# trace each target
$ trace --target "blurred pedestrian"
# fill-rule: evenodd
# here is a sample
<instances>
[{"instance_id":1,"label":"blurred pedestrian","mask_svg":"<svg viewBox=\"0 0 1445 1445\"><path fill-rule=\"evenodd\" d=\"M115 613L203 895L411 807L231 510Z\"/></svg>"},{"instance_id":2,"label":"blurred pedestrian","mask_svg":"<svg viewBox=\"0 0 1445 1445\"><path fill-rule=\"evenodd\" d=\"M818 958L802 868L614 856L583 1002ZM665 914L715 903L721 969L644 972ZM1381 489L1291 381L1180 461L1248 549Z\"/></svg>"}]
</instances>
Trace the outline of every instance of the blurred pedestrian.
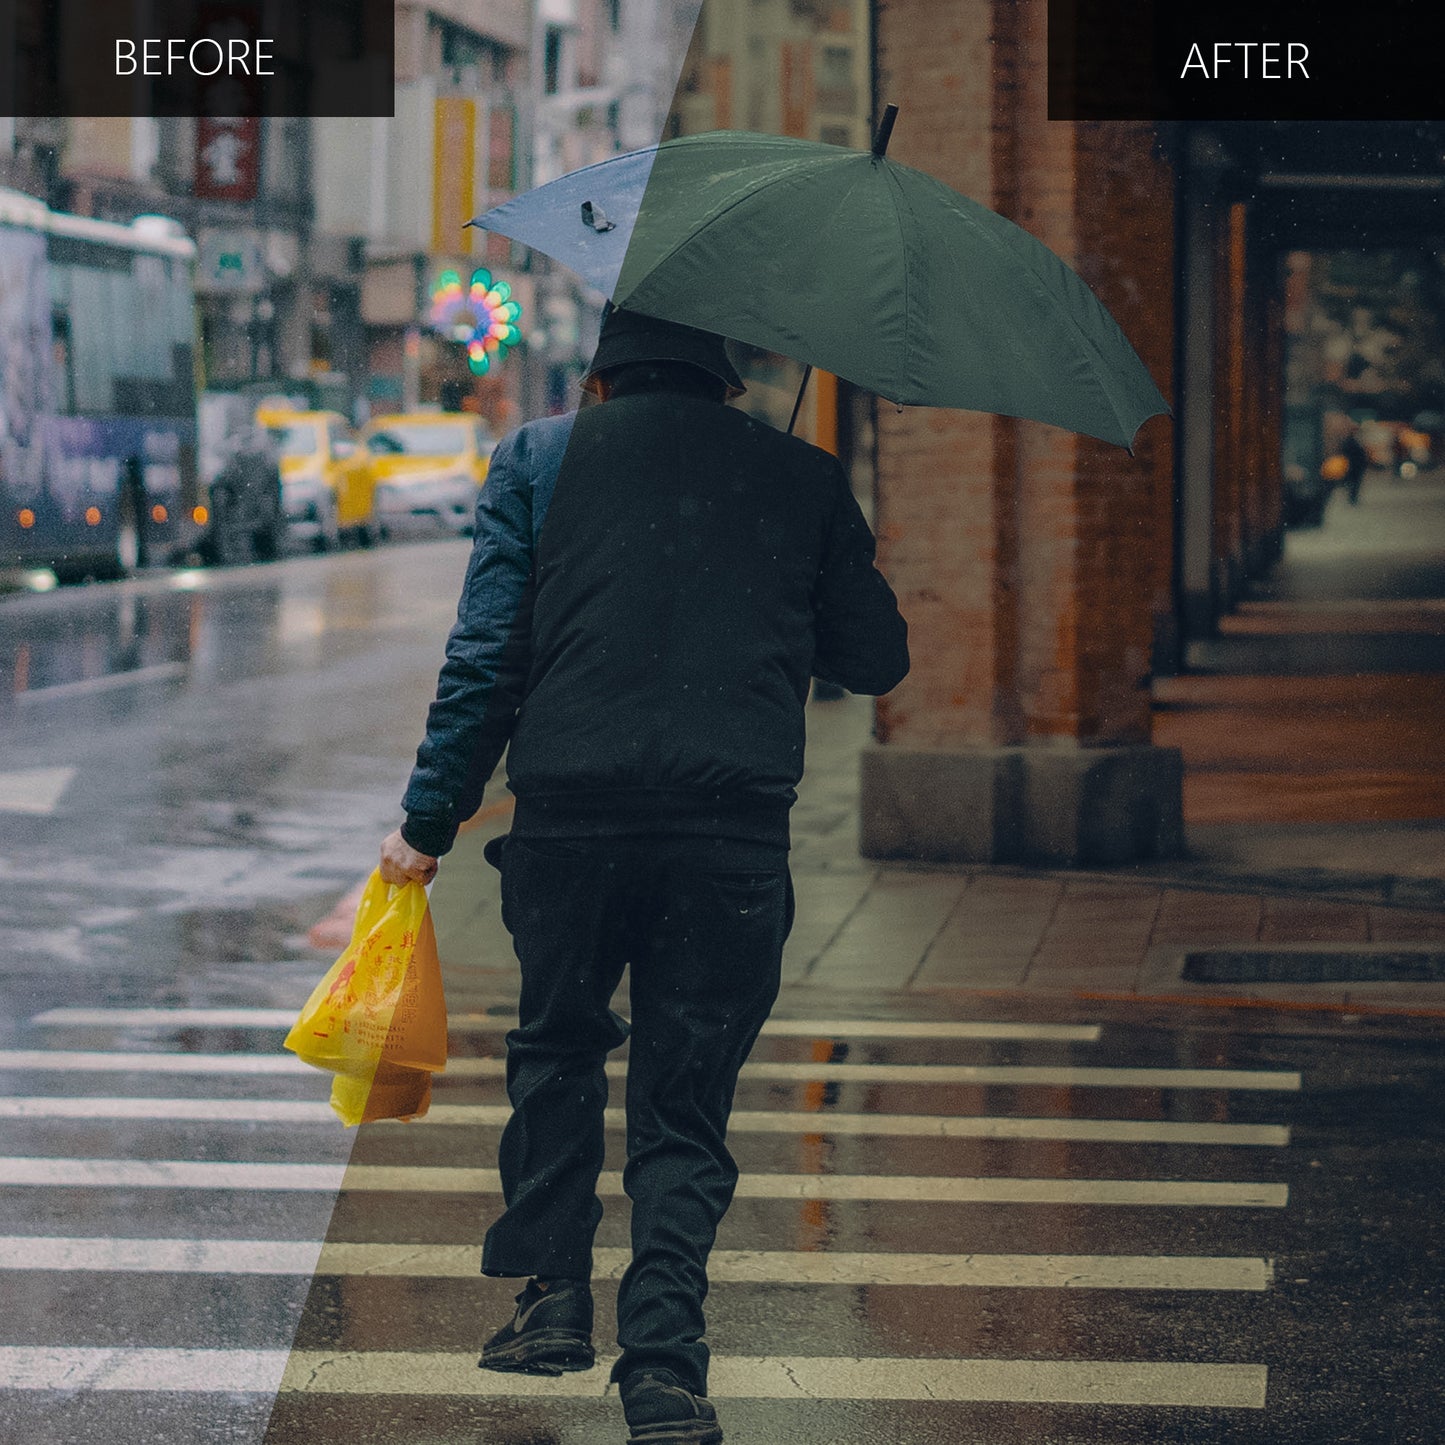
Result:
<instances>
[{"instance_id":1,"label":"blurred pedestrian","mask_svg":"<svg viewBox=\"0 0 1445 1445\"><path fill-rule=\"evenodd\" d=\"M1370 463L1369 454L1360 438L1358 424L1351 421L1340 446L1340 452L1347 462L1343 481L1347 492L1349 503L1353 506L1358 504L1362 481Z\"/></svg>"},{"instance_id":2,"label":"blurred pedestrian","mask_svg":"<svg viewBox=\"0 0 1445 1445\"><path fill-rule=\"evenodd\" d=\"M508 783L517 800L511 834L487 847L502 873L502 908L522 972L518 1027L507 1036L510 1118L498 1152L506 1210L486 1234L483 1273L528 1278L512 1319L485 1344L483 1367L552 1374L593 1364L591 1281L608 1053L629 1037L626 1190L632 1200L632 1260L618 1291L618 1381L632 1441L710 1445L723 1439L706 1392L709 1352L703 1340L707 1258L738 1177L724 1138L738 1073L775 1001L794 902L788 866L789 812L802 771L809 676L866 694L885 694L908 672L905 622L873 559L874 541L835 458L723 404L743 389L720 337L612 311L585 385L603 404L525 425L498 446L478 509L475 545L399 830L382 844L383 877L429 880L508 745ZM609 1002L630 963L630 1028Z\"/></svg>"}]
</instances>

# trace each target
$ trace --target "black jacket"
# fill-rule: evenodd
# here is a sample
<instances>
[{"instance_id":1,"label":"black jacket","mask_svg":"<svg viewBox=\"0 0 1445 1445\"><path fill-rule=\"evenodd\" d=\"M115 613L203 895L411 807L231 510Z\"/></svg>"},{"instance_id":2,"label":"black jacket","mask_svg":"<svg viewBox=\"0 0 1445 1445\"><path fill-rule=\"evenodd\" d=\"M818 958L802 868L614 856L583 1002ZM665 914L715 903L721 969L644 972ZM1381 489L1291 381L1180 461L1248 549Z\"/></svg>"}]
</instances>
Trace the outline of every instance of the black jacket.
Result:
<instances>
[{"instance_id":1,"label":"black jacket","mask_svg":"<svg viewBox=\"0 0 1445 1445\"><path fill-rule=\"evenodd\" d=\"M703 832L786 844L788 812L803 768L804 708L811 674L864 694L890 691L908 672L906 629L890 587L873 566L874 541L834 457L716 403L665 392L618 398L568 418L524 426L495 455L479 509L476 545L438 691L406 800L406 840L432 856L446 850L508 743L508 782L518 799L515 832Z\"/></svg>"}]
</instances>

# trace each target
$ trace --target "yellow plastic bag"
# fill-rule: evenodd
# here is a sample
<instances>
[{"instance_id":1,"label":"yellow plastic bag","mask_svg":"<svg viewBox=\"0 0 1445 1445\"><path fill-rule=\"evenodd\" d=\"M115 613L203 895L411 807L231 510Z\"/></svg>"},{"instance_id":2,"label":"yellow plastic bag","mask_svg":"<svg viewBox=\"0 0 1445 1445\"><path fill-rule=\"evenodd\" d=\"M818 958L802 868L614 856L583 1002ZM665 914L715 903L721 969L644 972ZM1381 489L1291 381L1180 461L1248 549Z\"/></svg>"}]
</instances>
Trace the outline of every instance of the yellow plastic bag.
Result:
<instances>
[{"instance_id":1,"label":"yellow plastic bag","mask_svg":"<svg viewBox=\"0 0 1445 1445\"><path fill-rule=\"evenodd\" d=\"M351 942L309 997L284 1044L306 1062L336 1074L331 1104L348 1126L377 1119L422 1117L430 1102L430 1073L444 1069L446 1061L446 1007L433 929L423 888L414 882L390 889L374 872L359 904Z\"/></svg>"},{"instance_id":2,"label":"yellow plastic bag","mask_svg":"<svg viewBox=\"0 0 1445 1445\"><path fill-rule=\"evenodd\" d=\"M408 1121L425 1116L431 1103L431 1072L383 1063L378 1064L374 1075L339 1074L334 1078L331 1095L331 1106L348 1127L384 1119Z\"/></svg>"}]
</instances>

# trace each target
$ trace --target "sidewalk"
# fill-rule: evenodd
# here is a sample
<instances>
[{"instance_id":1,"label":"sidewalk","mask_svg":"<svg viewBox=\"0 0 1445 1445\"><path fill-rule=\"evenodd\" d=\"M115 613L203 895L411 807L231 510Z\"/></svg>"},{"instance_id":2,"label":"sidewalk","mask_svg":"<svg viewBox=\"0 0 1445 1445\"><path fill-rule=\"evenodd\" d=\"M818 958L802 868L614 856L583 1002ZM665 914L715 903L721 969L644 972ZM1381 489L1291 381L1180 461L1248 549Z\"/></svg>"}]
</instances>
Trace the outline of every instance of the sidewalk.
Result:
<instances>
[{"instance_id":1,"label":"sidewalk","mask_svg":"<svg viewBox=\"0 0 1445 1445\"><path fill-rule=\"evenodd\" d=\"M1303 878L1270 877L1279 830L1234 829L1231 852L1103 872L877 865L857 856L857 756L872 723L867 698L809 705L809 767L793 817L797 920L783 961L786 1000L881 994L934 1009L955 993L1038 1000L1122 1000L1264 1004L1361 1012L1445 1014L1445 871L1433 878L1381 875L1371 863L1383 851L1370 830L1332 828L1333 848L1344 869L1317 869ZM510 810L495 804L491 815L461 836L432 891L442 957L458 987L492 997L510 994L515 963L499 917L498 874L481 857L486 840L507 829ZM1445 855L1445 826L1415 825L1431 836L1436 858ZM1405 907L1391 901L1414 890L1438 906ZM1393 982L1412 973L1439 973L1439 982ZM1187 957L1201 982L1180 977ZM1298 982L1299 971L1335 982ZM1257 831L1263 856L1249 845Z\"/></svg>"},{"instance_id":2,"label":"sidewalk","mask_svg":"<svg viewBox=\"0 0 1445 1445\"><path fill-rule=\"evenodd\" d=\"M809 705L808 769L793 816L797 921L785 957L785 998L823 1009L845 996L886 998L891 1009L983 1007L985 994L1037 1008L1077 1000L1189 1001L1445 1016L1445 756L1439 719L1445 714L1445 469L1403 483L1372 472L1355 508L1336 495L1319 530L1290 534L1284 560L1207 642L1193 645L1188 674L1156 683L1155 741L1184 749L1188 856L1098 872L874 865L857 856L858 754L870 735L871 702L857 697ZM498 917L497 874L480 856L485 841L508 827L507 793L495 784L478 825L464 834L433 890L444 959L469 983L509 998L514 978L510 944Z\"/></svg>"}]
</instances>

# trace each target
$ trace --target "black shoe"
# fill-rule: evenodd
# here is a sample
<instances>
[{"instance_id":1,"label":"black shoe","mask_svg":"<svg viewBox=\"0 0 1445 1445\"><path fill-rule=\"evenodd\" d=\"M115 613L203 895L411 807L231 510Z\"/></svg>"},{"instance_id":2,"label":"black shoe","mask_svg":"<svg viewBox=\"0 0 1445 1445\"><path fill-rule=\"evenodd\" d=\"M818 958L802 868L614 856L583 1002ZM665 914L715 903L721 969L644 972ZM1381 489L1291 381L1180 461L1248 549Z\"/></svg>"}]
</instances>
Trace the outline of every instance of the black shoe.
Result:
<instances>
[{"instance_id":1,"label":"black shoe","mask_svg":"<svg viewBox=\"0 0 1445 1445\"><path fill-rule=\"evenodd\" d=\"M704 1397L692 1394L671 1371L663 1369L642 1369L628 1375L621 1384L620 1390L631 1445L722 1445L724 1437L718 1423L715 1407Z\"/></svg>"},{"instance_id":2,"label":"black shoe","mask_svg":"<svg viewBox=\"0 0 1445 1445\"><path fill-rule=\"evenodd\" d=\"M516 1372L556 1376L566 1371L583 1371L595 1365L595 1354L591 1339L594 1306L588 1282L576 1280L553 1280L544 1291L533 1278L516 1298L518 1308L513 1318L485 1344L479 1367L501 1372Z\"/></svg>"}]
</instances>

